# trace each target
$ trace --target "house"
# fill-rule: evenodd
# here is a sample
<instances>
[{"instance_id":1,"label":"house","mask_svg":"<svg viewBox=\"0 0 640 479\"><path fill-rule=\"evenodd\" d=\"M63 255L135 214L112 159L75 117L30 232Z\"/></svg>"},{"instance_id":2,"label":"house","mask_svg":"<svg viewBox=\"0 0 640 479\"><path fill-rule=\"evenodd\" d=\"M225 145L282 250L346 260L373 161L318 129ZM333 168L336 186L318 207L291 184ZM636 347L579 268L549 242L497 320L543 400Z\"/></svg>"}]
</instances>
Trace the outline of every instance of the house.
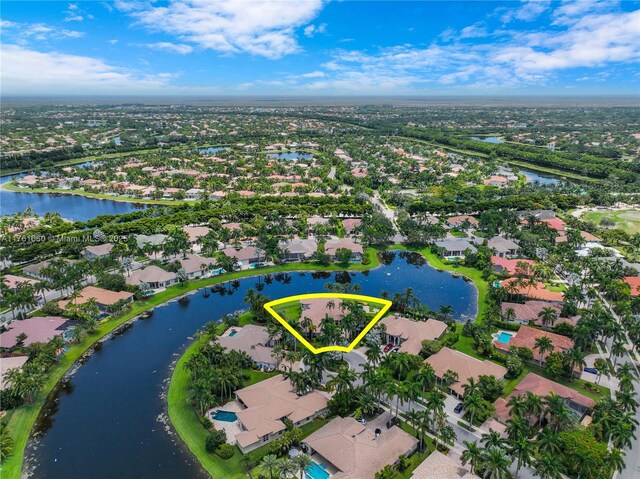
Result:
<instances>
[{"instance_id":1,"label":"house","mask_svg":"<svg viewBox=\"0 0 640 479\"><path fill-rule=\"evenodd\" d=\"M602 240L598 237L588 232L584 231L580 231L580 235L585 242L589 242L600 243Z\"/></svg>"},{"instance_id":2,"label":"house","mask_svg":"<svg viewBox=\"0 0 640 479\"><path fill-rule=\"evenodd\" d=\"M178 260L188 279L193 279L208 276L217 264L217 259L204 257L194 253L186 254L186 258L184 257L179 258Z\"/></svg>"},{"instance_id":3,"label":"house","mask_svg":"<svg viewBox=\"0 0 640 479\"><path fill-rule=\"evenodd\" d=\"M478 476L472 473L470 465L463 466L459 459L455 459L436 450L434 450L426 459L413 470L410 479L478 479Z\"/></svg>"},{"instance_id":4,"label":"house","mask_svg":"<svg viewBox=\"0 0 640 479\"><path fill-rule=\"evenodd\" d=\"M329 223L329 219L327 218L322 217L318 216L314 216L307 218L307 224L310 232L311 231L312 231L314 227L318 225L327 226Z\"/></svg>"},{"instance_id":5,"label":"house","mask_svg":"<svg viewBox=\"0 0 640 479\"><path fill-rule=\"evenodd\" d=\"M623 281L630 286L631 290L630 292L632 296L639 296L640 294L640 277L636 276L628 276L623 278Z\"/></svg>"},{"instance_id":6,"label":"house","mask_svg":"<svg viewBox=\"0 0 640 479\"><path fill-rule=\"evenodd\" d=\"M543 353L543 364L545 358L552 352L563 352L574 347L574 341L566 336L522 325L517 332L510 332L510 339L506 342L496 339L493 340L493 344L499 351L508 352L511 347L529 348L533 353L535 362L540 359L540 352L535 348L536 340L542 337L548 337L554 347L553 351L548 351Z\"/></svg>"},{"instance_id":7,"label":"house","mask_svg":"<svg viewBox=\"0 0 640 479\"><path fill-rule=\"evenodd\" d=\"M46 343L55 337L64 333L70 324L67 318L56 316L48 316L44 317L34 317L21 320L12 321L8 326L8 330L0 334L0 348L13 348L18 342L18 336L25 333L26 337L23 344L27 346L37 342L41 342Z\"/></svg>"},{"instance_id":8,"label":"house","mask_svg":"<svg viewBox=\"0 0 640 479\"><path fill-rule=\"evenodd\" d=\"M517 214L520 218L525 219L532 216L536 218L539 221L547 220L548 219L552 219L556 217L555 212L551 210L546 210L539 209L535 210L528 210L518 211Z\"/></svg>"},{"instance_id":9,"label":"house","mask_svg":"<svg viewBox=\"0 0 640 479\"><path fill-rule=\"evenodd\" d=\"M563 233L566 229L566 223L562 220L559 218L553 218L551 219L546 219L542 220L548 227L555 230L559 233Z\"/></svg>"},{"instance_id":10,"label":"house","mask_svg":"<svg viewBox=\"0 0 640 479\"><path fill-rule=\"evenodd\" d=\"M494 175L484 181L484 184L488 186L494 186L500 188L502 188L508 185L508 180L506 177L502 176Z\"/></svg>"},{"instance_id":11,"label":"house","mask_svg":"<svg viewBox=\"0 0 640 479\"><path fill-rule=\"evenodd\" d=\"M500 286L506 289L509 294L526 296L530 298L552 302L562 303L564 299L564 294L561 292L547 290L544 284L540 282L535 282L531 284L523 285L518 285L516 282L517 278L509 278L500 282Z\"/></svg>"},{"instance_id":12,"label":"house","mask_svg":"<svg viewBox=\"0 0 640 479\"><path fill-rule=\"evenodd\" d=\"M188 235L190 244L195 244L198 240L200 238L208 234L211 230L210 228L202 226L189 226L185 225L182 229Z\"/></svg>"},{"instance_id":13,"label":"house","mask_svg":"<svg viewBox=\"0 0 640 479\"><path fill-rule=\"evenodd\" d=\"M560 304L556 303L552 303L545 301L531 300L523 303L503 302L501 303L502 316L505 320L512 311L513 318L507 320L509 321L526 325L532 322L542 326L542 322L539 315L547 306L556 312L558 319L555 324L560 323L560 316L562 308ZM568 318L562 318L566 320Z\"/></svg>"},{"instance_id":14,"label":"house","mask_svg":"<svg viewBox=\"0 0 640 479\"><path fill-rule=\"evenodd\" d=\"M27 356L11 356L7 357L2 357L0 360L0 392L10 386L5 379L5 375L8 371L13 369L17 369L21 370L23 365L28 361L29 357ZM2 344L0 347L5 347Z\"/></svg>"},{"instance_id":15,"label":"house","mask_svg":"<svg viewBox=\"0 0 640 479\"><path fill-rule=\"evenodd\" d=\"M502 380L507 373L507 369L488 360L481 360L474 358L456 350L451 349L447 347L443 347L439 352L425 359L433 368L436 376L440 381L448 370L452 371L458 374L458 379L450 387L453 394L460 398L464 396L464 390L463 385L467 384L468 380L472 378L477 381L480 376L485 375L494 376L497 380Z\"/></svg>"},{"instance_id":16,"label":"house","mask_svg":"<svg viewBox=\"0 0 640 479\"><path fill-rule=\"evenodd\" d=\"M223 253L227 256L236 258L240 267L247 266L263 261L264 262L266 258L264 252L253 246L247 246L237 250L232 247L224 248Z\"/></svg>"},{"instance_id":17,"label":"house","mask_svg":"<svg viewBox=\"0 0 640 479\"><path fill-rule=\"evenodd\" d=\"M441 338L447 329L447 324L441 321L430 319L426 321L417 321L395 315L390 315L379 321L386 326L386 342L399 346L401 352L407 352L411 354L418 355L422 348L422 340L436 340Z\"/></svg>"},{"instance_id":18,"label":"house","mask_svg":"<svg viewBox=\"0 0 640 479\"><path fill-rule=\"evenodd\" d=\"M342 224L344 229L347 234L352 234L361 227L362 221L361 219L357 218L348 218L350 219L346 219L342 220Z\"/></svg>"},{"instance_id":19,"label":"house","mask_svg":"<svg viewBox=\"0 0 640 479\"><path fill-rule=\"evenodd\" d=\"M499 398L493 403L496 409L495 416L497 420L505 424L510 417L510 408L507 404L512 397L524 395L531 393L542 398L554 394L562 398L567 407L581 417L594 407L596 403L594 400L568 387L533 373L528 373L517 385L511 394L506 398Z\"/></svg>"},{"instance_id":20,"label":"house","mask_svg":"<svg viewBox=\"0 0 640 479\"><path fill-rule=\"evenodd\" d=\"M232 327L228 329L221 335L217 338L220 345L230 350L240 351L246 353L254 362L258 367L277 368L277 360L273 355L273 347L276 341L269 338L269 334L266 328L258 325L247 325L242 327Z\"/></svg>"},{"instance_id":21,"label":"house","mask_svg":"<svg viewBox=\"0 0 640 479\"><path fill-rule=\"evenodd\" d=\"M104 243L106 244L87 246L81 253L82 257L88 260L95 260L99 258L105 257L109 255L113 249L114 245L110 243Z\"/></svg>"},{"instance_id":22,"label":"house","mask_svg":"<svg viewBox=\"0 0 640 479\"><path fill-rule=\"evenodd\" d=\"M441 248L443 257L448 258L463 258L468 250L472 253L477 253L477 248L467 240L463 238L447 238L447 239L436 241L435 244L438 248Z\"/></svg>"},{"instance_id":23,"label":"house","mask_svg":"<svg viewBox=\"0 0 640 479\"><path fill-rule=\"evenodd\" d=\"M177 276L175 273L166 271L158 266L151 265L142 269L134 270L126 279L126 283L133 286L139 286L150 289L157 289L166 288L176 283L177 281Z\"/></svg>"},{"instance_id":24,"label":"house","mask_svg":"<svg viewBox=\"0 0 640 479\"><path fill-rule=\"evenodd\" d=\"M3 276L1 280L9 289L14 290L19 287L20 284L27 285L35 285L39 283L38 281L33 279L9 274Z\"/></svg>"},{"instance_id":25,"label":"house","mask_svg":"<svg viewBox=\"0 0 640 479\"><path fill-rule=\"evenodd\" d=\"M116 292L93 286L87 286L80 291L78 296L70 300L63 300L58 302L58 305L62 310L70 304L83 304L87 302L91 299L95 299L97 304L101 311L105 311L110 306L114 305L120 301L131 302L134 294L124 291Z\"/></svg>"},{"instance_id":26,"label":"house","mask_svg":"<svg viewBox=\"0 0 640 479\"><path fill-rule=\"evenodd\" d=\"M343 316L342 309L342 300L333 300L322 298L313 298L311 299L305 299L300 301L302 311L300 318L301 323L307 317L313 324L317 331L320 328L322 320L328 317L336 321L341 320Z\"/></svg>"},{"instance_id":27,"label":"house","mask_svg":"<svg viewBox=\"0 0 640 479\"><path fill-rule=\"evenodd\" d=\"M320 391L312 391L303 395L298 395L292 383L281 375L277 375L270 378L236 391L235 395L237 400L244 409L236 413L241 431L235 437L236 443L242 452L246 453L280 436L287 429L283 421L286 417L296 426L302 425L327 412L328 394Z\"/></svg>"},{"instance_id":28,"label":"house","mask_svg":"<svg viewBox=\"0 0 640 479\"><path fill-rule=\"evenodd\" d=\"M287 242L281 242L280 247L284 253L285 259L287 261L304 261L310 259L317 249L317 243L312 239L303 239L295 238Z\"/></svg>"},{"instance_id":29,"label":"house","mask_svg":"<svg viewBox=\"0 0 640 479\"><path fill-rule=\"evenodd\" d=\"M352 255L352 261L361 261L363 256L364 251L362 245L354 242L351 238L341 238L339 239L334 239L326 241L325 246L325 252L333 262L337 259L337 253L339 249L347 249L351 251Z\"/></svg>"},{"instance_id":30,"label":"house","mask_svg":"<svg viewBox=\"0 0 640 479\"><path fill-rule=\"evenodd\" d=\"M451 217L446 220L446 226L450 228L463 227L461 226L468 225L472 229L476 229L479 225L479 221L475 218L471 216L467 215L462 215L456 216Z\"/></svg>"},{"instance_id":31,"label":"house","mask_svg":"<svg viewBox=\"0 0 640 479\"><path fill-rule=\"evenodd\" d=\"M22 270L27 275L43 280L50 280L46 273L46 268L51 264L52 260L46 260L41 262L25 266ZM62 259L68 266L76 262L76 260Z\"/></svg>"},{"instance_id":32,"label":"house","mask_svg":"<svg viewBox=\"0 0 640 479\"><path fill-rule=\"evenodd\" d=\"M491 256L491 262L495 273L502 274L506 274L510 275L523 274L527 271L523 265L529 265L530 267L534 267L538 264L535 261L526 259L509 259L498 256Z\"/></svg>"},{"instance_id":33,"label":"house","mask_svg":"<svg viewBox=\"0 0 640 479\"><path fill-rule=\"evenodd\" d=\"M381 432L377 436L375 431L360 423L352 417L337 417L302 441L315 463L326 464L329 471L335 479L374 479L376 474L386 466L395 464L402 455L408 456L417 448L418 440L398 427L394 426Z\"/></svg>"},{"instance_id":34,"label":"house","mask_svg":"<svg viewBox=\"0 0 640 479\"><path fill-rule=\"evenodd\" d=\"M144 248L145 244L150 244L154 246L161 246L164 242L168 235L162 234L155 234L151 235L137 234L136 237L136 243L139 248Z\"/></svg>"},{"instance_id":35,"label":"house","mask_svg":"<svg viewBox=\"0 0 640 479\"><path fill-rule=\"evenodd\" d=\"M496 256L502 257L502 258L514 256L518 254L519 249L519 245L515 242L513 240L505 238L501 236L495 236L488 241L487 246L495 251Z\"/></svg>"},{"instance_id":36,"label":"house","mask_svg":"<svg viewBox=\"0 0 640 479\"><path fill-rule=\"evenodd\" d=\"M203 189L195 188L191 188L186 191L185 194L186 199L191 200L197 200L201 199L204 192L204 190Z\"/></svg>"}]
</instances>

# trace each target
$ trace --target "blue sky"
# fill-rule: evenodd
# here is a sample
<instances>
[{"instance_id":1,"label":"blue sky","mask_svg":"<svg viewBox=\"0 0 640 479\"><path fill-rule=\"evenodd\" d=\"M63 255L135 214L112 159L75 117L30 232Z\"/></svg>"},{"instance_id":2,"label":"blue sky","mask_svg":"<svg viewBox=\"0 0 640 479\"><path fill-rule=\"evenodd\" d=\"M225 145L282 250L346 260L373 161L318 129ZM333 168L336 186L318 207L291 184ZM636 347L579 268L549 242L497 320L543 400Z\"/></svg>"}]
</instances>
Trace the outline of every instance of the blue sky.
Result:
<instances>
[{"instance_id":1,"label":"blue sky","mask_svg":"<svg viewBox=\"0 0 640 479\"><path fill-rule=\"evenodd\" d=\"M332 95L543 95L640 94L640 3L605 0L494 2L418 1L414 2L304 1L201 1L178 0L166 2L127 1L40 2L2 1L2 95Z\"/></svg>"}]
</instances>

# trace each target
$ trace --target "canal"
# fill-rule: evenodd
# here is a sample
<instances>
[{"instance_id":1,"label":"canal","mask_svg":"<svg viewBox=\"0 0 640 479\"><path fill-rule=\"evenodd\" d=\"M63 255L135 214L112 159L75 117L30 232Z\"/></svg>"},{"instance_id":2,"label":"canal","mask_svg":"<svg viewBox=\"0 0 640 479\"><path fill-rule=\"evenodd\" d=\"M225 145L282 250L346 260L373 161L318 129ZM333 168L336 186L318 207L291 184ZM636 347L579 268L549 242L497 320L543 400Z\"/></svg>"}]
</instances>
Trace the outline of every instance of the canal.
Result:
<instances>
[{"instance_id":1,"label":"canal","mask_svg":"<svg viewBox=\"0 0 640 479\"><path fill-rule=\"evenodd\" d=\"M35 479L70 479L74 478L113 479L201 478L203 474L199 466L175 435L168 432L165 392L169 380L171 367L190 343L195 332L209 321L216 321L223 315L247 307L243 299L248 289L262 288L262 293L274 299L291 295L325 291L326 282L347 282L360 285L362 294L376 296L386 291L391 295L411 287L420 301L436 311L440 305L452 305L455 319L463 320L475 317L477 310L477 290L473 284L445 272L440 272L430 266L417 253L385 253L382 265L374 270L357 273L294 273L249 278L227 285L229 293L213 293L207 298L200 292L190 296L188 303L172 302L156 309L150 318L134 322L128 330L108 340L71 377L40 419L36 436L28 445L26 463L28 473Z\"/></svg>"}]
</instances>

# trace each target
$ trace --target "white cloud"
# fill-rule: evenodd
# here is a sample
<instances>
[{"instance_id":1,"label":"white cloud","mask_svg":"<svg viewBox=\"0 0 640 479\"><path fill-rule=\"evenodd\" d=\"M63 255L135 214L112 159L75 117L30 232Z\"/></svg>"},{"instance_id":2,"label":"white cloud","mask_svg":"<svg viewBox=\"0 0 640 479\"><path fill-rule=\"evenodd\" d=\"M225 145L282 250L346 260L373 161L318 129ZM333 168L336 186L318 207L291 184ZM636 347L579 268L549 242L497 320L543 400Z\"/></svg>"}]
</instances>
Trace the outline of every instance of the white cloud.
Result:
<instances>
[{"instance_id":1,"label":"white cloud","mask_svg":"<svg viewBox=\"0 0 640 479\"><path fill-rule=\"evenodd\" d=\"M190 53L194 50L190 45L184 44L177 44L169 42L158 42L156 43L148 43L142 45L151 49L163 51L180 54L186 54Z\"/></svg>"},{"instance_id":2,"label":"white cloud","mask_svg":"<svg viewBox=\"0 0 640 479\"><path fill-rule=\"evenodd\" d=\"M305 78L317 78L326 76L326 73L321 71L312 71L314 72L310 72L299 75L300 77Z\"/></svg>"},{"instance_id":3,"label":"white cloud","mask_svg":"<svg viewBox=\"0 0 640 479\"><path fill-rule=\"evenodd\" d=\"M76 95L89 94L112 95L148 94L161 91L167 86L169 78L165 75L145 75L111 65L99 59L56 52L44 52L17 45L1 44L2 60L0 67L3 95L35 95L39 96L56 95Z\"/></svg>"},{"instance_id":4,"label":"white cloud","mask_svg":"<svg viewBox=\"0 0 640 479\"><path fill-rule=\"evenodd\" d=\"M273 59L296 52L300 49L295 37L295 29L305 25L317 15L322 7L322 0L305 0L285 3L253 0L216 1L188 0L172 0L167 6L155 6L145 3L129 3L117 2L116 7L126 12L137 20L137 24L150 30L174 35L183 42L192 43L200 47L228 54L247 53Z\"/></svg>"},{"instance_id":5,"label":"white cloud","mask_svg":"<svg viewBox=\"0 0 640 479\"><path fill-rule=\"evenodd\" d=\"M74 30L60 29L50 25L42 23L26 24L28 23L19 23L2 20L0 24L3 30L3 34L8 38L13 39L16 43L25 44L32 40L41 41L58 40L68 38L80 38L84 36L84 32Z\"/></svg>"},{"instance_id":6,"label":"white cloud","mask_svg":"<svg viewBox=\"0 0 640 479\"><path fill-rule=\"evenodd\" d=\"M94 19L93 15L85 13L77 4L70 3L65 11L64 10L65 15L64 22L81 22L85 20L85 18L90 19Z\"/></svg>"},{"instance_id":7,"label":"white cloud","mask_svg":"<svg viewBox=\"0 0 640 479\"><path fill-rule=\"evenodd\" d=\"M535 20L543 13L548 10L551 4L550 0L522 0L523 5L518 8L507 10L507 12L502 15L502 20L505 24L515 20L529 22Z\"/></svg>"},{"instance_id":8,"label":"white cloud","mask_svg":"<svg viewBox=\"0 0 640 479\"><path fill-rule=\"evenodd\" d=\"M110 45L114 45L118 43L120 41L117 39L111 39L106 42L110 44Z\"/></svg>"},{"instance_id":9,"label":"white cloud","mask_svg":"<svg viewBox=\"0 0 640 479\"><path fill-rule=\"evenodd\" d=\"M311 38L315 36L317 34L325 33L327 25L324 23L321 24L316 26L317 25L311 24L304 28L303 32L306 37Z\"/></svg>"}]
</instances>

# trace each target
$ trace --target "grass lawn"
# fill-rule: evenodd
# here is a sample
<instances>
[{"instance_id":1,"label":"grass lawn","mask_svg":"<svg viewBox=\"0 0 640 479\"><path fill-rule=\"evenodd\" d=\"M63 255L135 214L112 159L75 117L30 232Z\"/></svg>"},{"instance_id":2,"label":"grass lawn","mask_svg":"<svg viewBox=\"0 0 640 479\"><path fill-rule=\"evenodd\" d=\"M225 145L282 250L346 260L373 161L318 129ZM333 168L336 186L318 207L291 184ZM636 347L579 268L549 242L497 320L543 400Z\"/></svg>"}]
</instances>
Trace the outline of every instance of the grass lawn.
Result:
<instances>
[{"instance_id":1,"label":"grass lawn","mask_svg":"<svg viewBox=\"0 0 640 479\"><path fill-rule=\"evenodd\" d=\"M435 449L435 445L433 441L430 437L426 436L424 440L425 444L425 448L424 451L419 451L413 454L408 460L408 466L406 470L398 474L397 478L408 479L411 477L413 472ZM419 437L414 427L403 421L398 424L401 429L415 437Z\"/></svg>"},{"instance_id":2,"label":"grass lawn","mask_svg":"<svg viewBox=\"0 0 640 479\"><path fill-rule=\"evenodd\" d=\"M161 305L169 300L199 289L215 284L242 278L270 273L301 271L340 271L346 269L335 265L321 266L314 263L290 263L282 265L264 268L238 271L214 277L192 281L182 285L175 285L142 301L137 301L119 317L110 319L100 323L95 334L85 337L80 344L72 344L56 366L49 370L45 386L37 395L32 405L24 405L10 412L6 418L9 432L14 441L13 453L1 466L2 479L19 479L22 468L24 451L32 428L46 399L58 382L81 355L85 353L93 344L119 326L145 311ZM361 271L377 267L379 263L376 248L366 248L365 253L371 261L366 265L358 263L350 264L347 270L354 270ZM234 461L235 457L226 462Z\"/></svg>"},{"instance_id":3,"label":"grass lawn","mask_svg":"<svg viewBox=\"0 0 640 479\"><path fill-rule=\"evenodd\" d=\"M595 224L599 226L602 219L607 218L615 222L615 228L621 229L631 234L640 233L640 211L636 210L628 209L629 210L586 212L581 215L581 219Z\"/></svg>"}]
</instances>

